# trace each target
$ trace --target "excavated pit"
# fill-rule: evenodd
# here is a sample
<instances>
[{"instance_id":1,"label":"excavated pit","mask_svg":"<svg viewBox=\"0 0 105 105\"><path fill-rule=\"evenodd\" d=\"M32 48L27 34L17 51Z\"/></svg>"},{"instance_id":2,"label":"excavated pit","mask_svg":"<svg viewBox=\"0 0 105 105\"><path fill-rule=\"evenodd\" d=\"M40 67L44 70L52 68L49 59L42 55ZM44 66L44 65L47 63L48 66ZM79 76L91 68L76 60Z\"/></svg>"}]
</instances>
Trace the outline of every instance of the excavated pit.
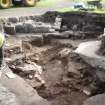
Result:
<instances>
[{"instance_id":1,"label":"excavated pit","mask_svg":"<svg viewBox=\"0 0 105 105\"><path fill-rule=\"evenodd\" d=\"M80 68L81 70L85 68L90 69L84 64L83 66L82 64L77 62L77 61L79 58L72 54L69 55L69 54L73 48L73 44L72 46L70 42L66 45L63 40L60 40L62 43L58 42L59 40L53 40L51 44L47 45L44 45L40 47L30 45L30 43L29 42L25 42L23 45L25 51L27 51L25 56L18 58L14 60L13 59L12 57L13 55L18 56L19 52L19 47L17 46L18 48L15 49L15 45L13 49L9 50L12 53L6 52L5 56L9 67L11 68L13 72L17 74L23 78L34 88L38 91L39 95L51 102L52 105L59 105L57 104L64 105L70 105L68 104L75 105L81 105L85 99L87 99L88 95L87 97L82 91L84 85L85 87L85 81L89 79L88 78L87 76L83 81L79 70ZM22 68L24 64L28 65L29 63L28 61L34 62L36 64L41 66L43 71L42 74L39 74L39 78L33 77L34 73L35 72L31 70L26 71L22 71ZM34 49L35 47L34 54L32 55L27 56L30 51L30 46ZM7 45L8 45L12 42L14 45L13 40L15 39L8 38L7 41ZM65 54L68 51L67 55L62 55L63 53L63 49ZM8 57L12 58L11 60L8 60L7 57ZM11 50L16 50L17 49L17 51L13 51ZM36 54L37 56L39 58L36 58ZM74 101L75 97L77 97L76 100L75 99ZM77 58L77 60L74 59ZM9 53L10 55L7 54ZM28 48L29 46L29 50ZM61 52L61 56L60 54ZM31 77L32 75L32 79ZM44 80L44 84L43 82Z\"/></svg>"},{"instance_id":2,"label":"excavated pit","mask_svg":"<svg viewBox=\"0 0 105 105\"><path fill-rule=\"evenodd\" d=\"M84 62L79 56L72 52L78 45L80 43L86 40L81 40L61 39L52 39L50 43L48 44L43 44L43 45L39 47L35 45L30 44L30 41L25 40L24 35L20 38L13 37L7 38L5 49L5 59L8 65L12 70L15 73L22 77L29 84L35 89L36 89L40 96L41 96L51 102L51 105L59 105L57 104L64 105L82 105L85 100L89 97L86 92L88 92L88 90L87 89L84 93L85 87L86 89L91 87L91 85L93 86L92 95L97 94L103 92L103 90L96 90L97 88L100 89L100 87L96 86L95 88L96 82L95 83L96 79L95 75L95 68L92 67ZM91 92L91 90L89 90L90 94ZM33 66L34 63L34 68Z\"/></svg>"},{"instance_id":3,"label":"excavated pit","mask_svg":"<svg viewBox=\"0 0 105 105\"><path fill-rule=\"evenodd\" d=\"M103 29L105 26L105 21L104 23L105 16L103 15L84 13L63 13L63 14L55 12L47 12L47 13L41 16L34 16L15 18L15 17L7 19L1 20L1 23L3 23L4 30L7 34L6 39L5 49L4 47L5 53L5 60L7 64L12 71L16 74L20 76L32 87L36 90L40 96L48 100L51 104L52 105L83 105L84 101L90 97L97 94L104 93L105 91L105 82L101 81L97 76L96 71L100 69L96 67L93 67L85 62L78 54L74 53L74 51L78 46L81 43L87 41L96 40L99 36L99 35L103 33ZM63 25L67 27L66 28L59 30L52 30L52 27L54 24L55 19L57 15L61 16L64 22ZM76 25L76 29L72 28Z\"/></svg>"}]
</instances>

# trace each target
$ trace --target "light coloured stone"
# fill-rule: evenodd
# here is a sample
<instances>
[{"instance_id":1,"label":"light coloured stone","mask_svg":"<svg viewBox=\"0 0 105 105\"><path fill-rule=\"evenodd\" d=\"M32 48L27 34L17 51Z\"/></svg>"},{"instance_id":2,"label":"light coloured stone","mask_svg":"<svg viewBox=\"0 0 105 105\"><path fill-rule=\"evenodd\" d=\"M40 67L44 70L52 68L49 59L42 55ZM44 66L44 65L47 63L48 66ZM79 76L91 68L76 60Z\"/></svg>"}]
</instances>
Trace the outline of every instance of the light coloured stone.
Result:
<instances>
[{"instance_id":1,"label":"light coloured stone","mask_svg":"<svg viewBox=\"0 0 105 105\"><path fill-rule=\"evenodd\" d=\"M6 88L0 84L0 105L23 105L19 103L18 99L17 99L15 94L11 92Z\"/></svg>"}]
</instances>

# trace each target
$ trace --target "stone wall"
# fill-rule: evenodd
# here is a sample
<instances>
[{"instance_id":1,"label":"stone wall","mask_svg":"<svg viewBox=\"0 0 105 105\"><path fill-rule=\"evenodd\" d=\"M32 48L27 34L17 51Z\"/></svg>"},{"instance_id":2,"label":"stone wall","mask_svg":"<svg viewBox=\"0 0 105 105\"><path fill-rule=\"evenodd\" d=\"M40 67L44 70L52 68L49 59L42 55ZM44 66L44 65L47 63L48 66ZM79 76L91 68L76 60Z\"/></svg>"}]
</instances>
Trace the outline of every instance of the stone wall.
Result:
<instances>
[{"instance_id":1,"label":"stone wall","mask_svg":"<svg viewBox=\"0 0 105 105\"><path fill-rule=\"evenodd\" d=\"M53 25L54 21L55 23L55 19L59 14L60 16L61 17L63 21L62 24L63 26L67 26L68 30L76 31L80 31L84 34L94 36L94 35L98 35L103 34L104 29L105 25L105 15L103 14L95 14L84 12L74 12L60 13L53 11L54 12L50 11L48 12L47 12L44 14L40 16L34 16L36 15L31 16L19 17L14 17L6 19L0 19L0 24L5 24L10 23L8 24L13 23L11 24L23 23L28 20L31 20L35 22L40 22L49 23ZM1 25L0 27L2 27Z\"/></svg>"},{"instance_id":2,"label":"stone wall","mask_svg":"<svg viewBox=\"0 0 105 105\"><path fill-rule=\"evenodd\" d=\"M52 12L48 12L46 13L42 16L42 20L45 22L47 22L54 23L56 16L60 15L62 17L63 21L63 25L66 25L69 29L73 29L73 26L76 25L77 25L77 30L80 31L84 31L86 33L90 33L90 31L93 35L94 33L97 34L102 34L103 32L103 30L105 26L105 15L103 14L94 14L85 12L79 13L81 12L70 12L64 13Z\"/></svg>"}]
</instances>

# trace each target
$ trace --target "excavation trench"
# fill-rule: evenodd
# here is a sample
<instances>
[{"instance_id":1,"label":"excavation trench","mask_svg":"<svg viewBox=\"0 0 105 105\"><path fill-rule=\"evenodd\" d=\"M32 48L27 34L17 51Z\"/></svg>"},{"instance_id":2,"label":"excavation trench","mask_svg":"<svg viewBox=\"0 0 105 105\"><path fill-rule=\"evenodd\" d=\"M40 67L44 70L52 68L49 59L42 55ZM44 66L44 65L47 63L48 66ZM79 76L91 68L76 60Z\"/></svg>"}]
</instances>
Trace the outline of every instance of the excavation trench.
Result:
<instances>
[{"instance_id":1,"label":"excavation trench","mask_svg":"<svg viewBox=\"0 0 105 105\"><path fill-rule=\"evenodd\" d=\"M98 67L93 67L90 65L84 62L84 61L78 54L74 53L74 51L78 46L79 44L83 42L92 40L96 40L99 35L103 33L103 29L105 26L105 21L104 23L105 16L103 15L84 13L66 13L48 12L42 16L34 16L15 18L10 18L6 20L0 20L3 24L4 31L7 33L6 40L5 49L4 47L5 53L5 60L10 69L16 74L23 78L28 84L36 90L40 96L48 100L51 104L52 105L83 105L84 101L92 95L94 95L102 93L105 91L105 80L104 82L99 79L96 74L96 71L100 71ZM54 22L58 14L59 15L60 15L63 21L63 27L59 30L54 29ZM12 35L7 35L10 34Z\"/></svg>"},{"instance_id":2,"label":"excavation trench","mask_svg":"<svg viewBox=\"0 0 105 105\"><path fill-rule=\"evenodd\" d=\"M52 39L50 43L48 44L44 44L40 47L32 44L29 40L25 40L24 35L20 38L15 37L9 38L8 38L6 42L5 53L5 59L8 65L14 73L15 73L20 76L38 92L40 96L48 100L53 105L81 105L89 96L84 93L83 90L91 84L93 84L95 80L94 76L91 74L94 74L94 68L93 68L85 63L84 62L79 56L72 52L81 41L66 39Z\"/></svg>"}]
</instances>

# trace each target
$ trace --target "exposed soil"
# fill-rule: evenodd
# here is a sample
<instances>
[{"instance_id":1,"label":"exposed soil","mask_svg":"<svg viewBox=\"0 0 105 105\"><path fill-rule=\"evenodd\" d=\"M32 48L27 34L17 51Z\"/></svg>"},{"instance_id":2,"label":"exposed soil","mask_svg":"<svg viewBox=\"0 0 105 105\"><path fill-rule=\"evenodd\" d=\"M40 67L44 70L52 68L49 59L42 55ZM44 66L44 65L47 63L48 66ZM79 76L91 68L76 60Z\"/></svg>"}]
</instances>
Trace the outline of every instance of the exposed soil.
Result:
<instances>
[{"instance_id":1,"label":"exposed soil","mask_svg":"<svg viewBox=\"0 0 105 105\"><path fill-rule=\"evenodd\" d=\"M95 40L99 35L103 33L103 29L105 25L105 21L103 24L103 21L105 17L104 16L100 16L97 14L91 14L81 13L83 14L75 13L63 13L65 14L60 14L62 18L64 21L63 26L66 26L67 30L65 30L66 34L62 34L62 29L58 31L60 33L59 34L50 33L50 34L47 32L49 36L45 36L44 32L40 33L35 32L33 37L31 37L32 32L31 34L30 23L28 27L23 27L25 30L21 35L16 34L16 36L11 36L13 37L8 36L6 43L5 50L5 59L8 65L12 70L15 73L22 77L27 82L35 89L38 91L39 95L51 102L52 105L83 105L83 103L86 99L92 95L100 93L102 93L104 89L100 89L100 87L96 86L97 84L96 82L97 80L95 72L97 68L94 68L87 64L77 55L73 52L81 42L92 40ZM47 23L53 24L57 15L60 15L56 12L52 13L53 12L48 12L39 18L33 17L36 18L31 20L37 21L35 20L39 21L41 20L45 22L44 25ZM26 30L29 35L28 38L26 34L22 35L24 34ZM70 35L66 37L65 36L67 33L67 31ZM77 29L73 29L76 25ZM26 24L27 25L26 23L22 22L22 24ZM18 30L23 31L21 28ZM90 18L89 22L88 18ZM21 20L20 17L19 20ZM89 90L87 89L90 88ZM55 32L56 33L56 29Z\"/></svg>"},{"instance_id":2,"label":"exposed soil","mask_svg":"<svg viewBox=\"0 0 105 105\"><path fill-rule=\"evenodd\" d=\"M92 68L87 65L79 58L74 54L71 53L64 57L59 56L59 52L66 48L67 48L70 50L71 50L75 49L80 42L87 41L85 40L80 40L62 39L53 39L50 45L44 45L40 47L30 45L28 42L23 44L23 48L25 48L26 55L26 59L24 56L22 59L20 59L22 54L24 53L19 53L19 49L15 51L15 46L13 48L11 51L12 52L10 55L10 52L7 52L9 50L6 50L5 56L13 58L12 57L14 56L15 58L14 59L18 58L18 60L15 60L11 59L14 61L8 63L9 67L12 68L13 72L19 75L25 79L30 85L38 91L39 95L48 100L53 104L51 105L82 105L83 101L87 99L89 97L82 92L83 88L94 81L91 75L89 75L88 70L91 71ZM34 78L32 79L27 78L27 72L25 76L25 74L15 68L15 69L12 67L22 65L24 64L24 58L26 62L28 60L29 60L34 62L40 65L43 69L43 71L41 75L40 74L41 78L45 81L45 85L41 84L41 82ZM18 38L13 37L15 38L11 39L8 38L7 43L8 46L11 42L13 44L16 45L13 43L18 43L15 41L11 41ZM35 53L33 54L31 55L31 53ZM16 56L20 56L20 58L18 57ZM30 54L28 57L29 52ZM20 39L21 38L17 39L20 40ZM35 58L38 57L38 59Z\"/></svg>"},{"instance_id":3,"label":"exposed soil","mask_svg":"<svg viewBox=\"0 0 105 105\"><path fill-rule=\"evenodd\" d=\"M40 95L45 98L49 100L52 104L53 105L81 105L83 101L88 97L78 89L78 85L75 84L77 81L76 82L74 78L74 80L69 80L72 78L65 77L64 68L62 64L61 65L61 61L57 60L55 60L51 62L46 65L46 70L43 75L44 75L45 80L47 84L46 83L46 88L42 88L38 89L38 91L39 95ZM74 82L70 84L69 82ZM70 68L73 69L75 68ZM74 88L73 86L74 85Z\"/></svg>"}]
</instances>

